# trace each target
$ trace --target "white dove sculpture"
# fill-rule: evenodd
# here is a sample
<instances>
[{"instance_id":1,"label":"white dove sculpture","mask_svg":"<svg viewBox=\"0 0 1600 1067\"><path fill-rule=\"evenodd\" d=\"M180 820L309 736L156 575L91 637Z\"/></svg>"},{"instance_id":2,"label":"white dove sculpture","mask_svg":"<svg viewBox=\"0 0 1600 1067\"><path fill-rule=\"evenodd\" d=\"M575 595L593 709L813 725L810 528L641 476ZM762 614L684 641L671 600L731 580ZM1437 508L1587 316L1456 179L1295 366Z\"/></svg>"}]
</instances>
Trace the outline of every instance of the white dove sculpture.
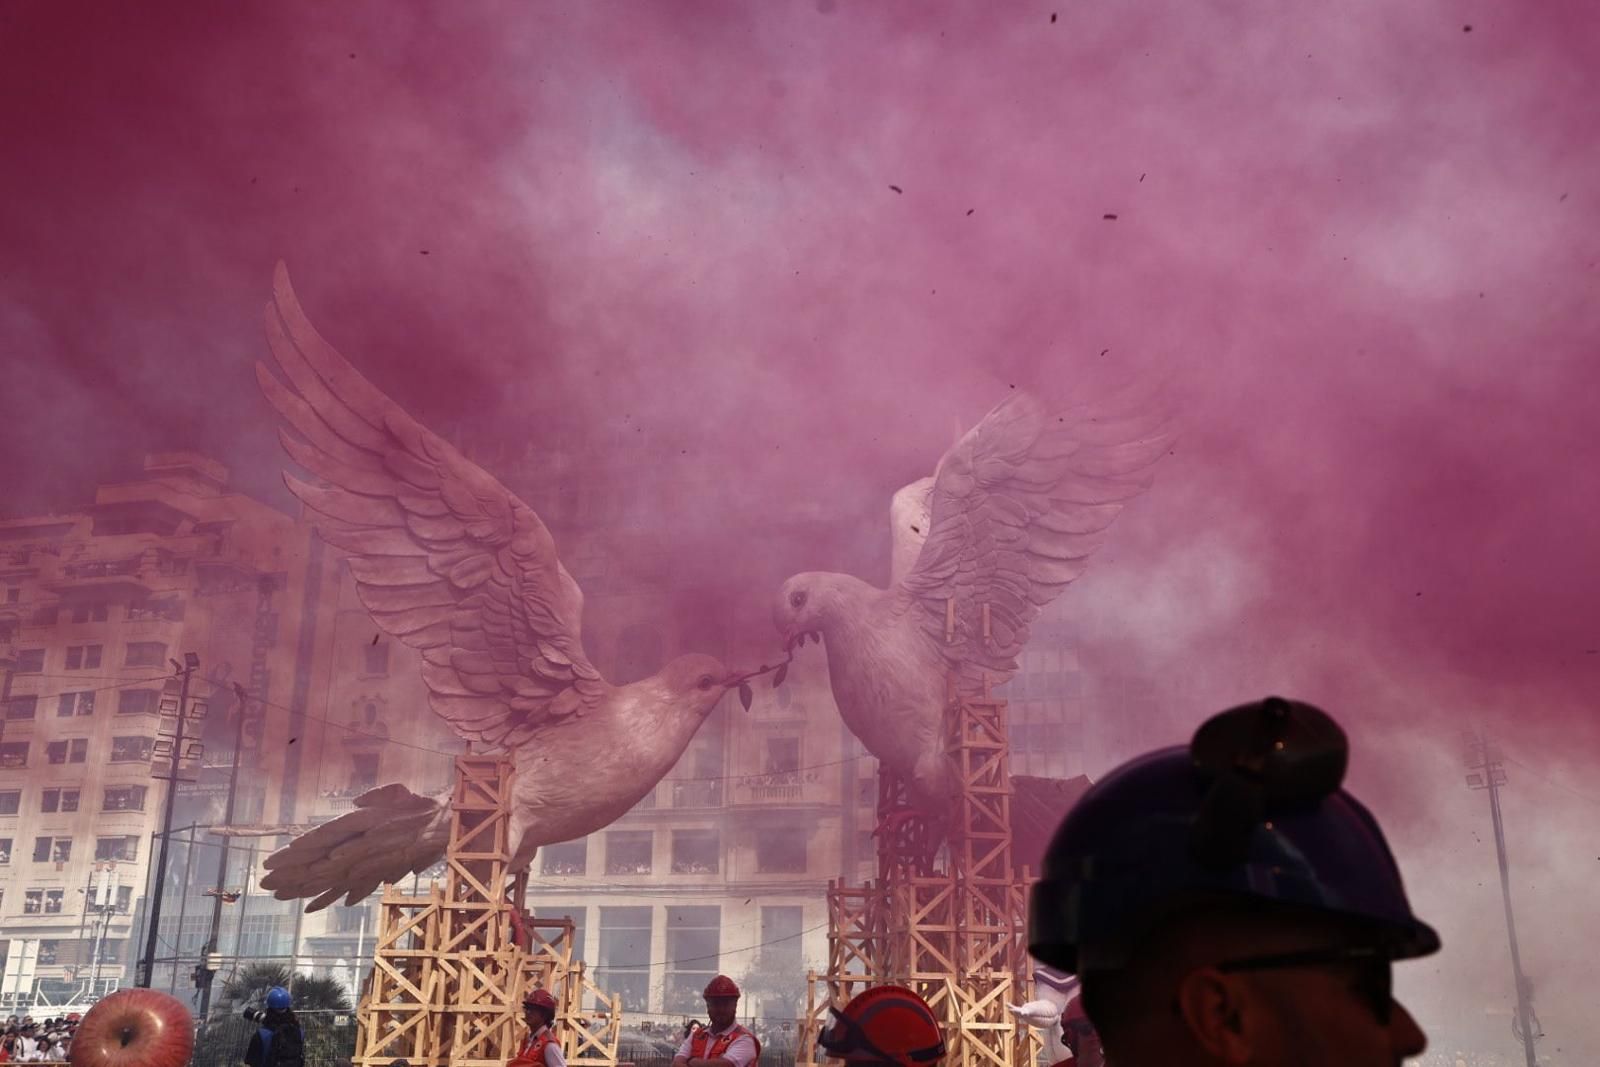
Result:
<instances>
[{"instance_id":1,"label":"white dove sculpture","mask_svg":"<svg viewBox=\"0 0 1600 1067\"><path fill-rule=\"evenodd\" d=\"M1011 1012L1023 1023L1036 1029L1049 1030L1061 1021L1062 1007L1048 1000L1038 999L1020 1005L1006 1004L1007 1009Z\"/></svg>"},{"instance_id":2,"label":"white dove sculpture","mask_svg":"<svg viewBox=\"0 0 1600 1067\"><path fill-rule=\"evenodd\" d=\"M532 509L377 389L316 332L303 313L280 262L266 314L266 334L285 384L258 362L260 387L294 434L280 428L281 443L292 459L326 484L320 488L284 473L323 539L346 552L358 595L379 628L420 652L430 707L465 740L509 752L515 767L509 834L518 868L530 862L539 846L579 838L606 826L635 805L680 758L696 730L729 689L745 680L708 655L682 655L645 680L613 687L589 663L580 641L583 593L559 560L551 534ZM340 898L352 905L384 883L421 871L443 858L448 841L448 803L391 783L356 797L354 810L312 830L268 857L261 885L281 900L311 898L307 911L320 910Z\"/></svg>"},{"instance_id":3,"label":"white dove sculpture","mask_svg":"<svg viewBox=\"0 0 1600 1067\"><path fill-rule=\"evenodd\" d=\"M1150 486L1150 467L1171 445L1163 416L1154 412L1106 419L1085 408L1051 412L1029 394L1010 394L943 456L934 475L899 490L890 506L894 578L886 590L847 574L807 571L784 581L774 607L774 624L791 647L811 633L824 643L833 695L844 722L874 756L907 781L916 805L935 814L945 809L954 790L942 734L946 675L953 672L963 693L977 695L1010 679L1034 618L1079 574L1124 504Z\"/></svg>"}]
</instances>

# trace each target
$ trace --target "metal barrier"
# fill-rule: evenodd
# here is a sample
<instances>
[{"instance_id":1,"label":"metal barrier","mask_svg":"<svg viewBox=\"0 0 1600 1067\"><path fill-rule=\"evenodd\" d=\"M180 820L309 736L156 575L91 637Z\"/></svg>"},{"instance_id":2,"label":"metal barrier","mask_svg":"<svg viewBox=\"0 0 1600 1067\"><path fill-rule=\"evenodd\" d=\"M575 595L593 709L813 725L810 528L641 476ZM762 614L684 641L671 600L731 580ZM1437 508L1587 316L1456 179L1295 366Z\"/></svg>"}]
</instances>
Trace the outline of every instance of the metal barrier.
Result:
<instances>
[{"instance_id":1,"label":"metal barrier","mask_svg":"<svg viewBox=\"0 0 1600 1067\"><path fill-rule=\"evenodd\" d=\"M305 1060L307 1067L336 1067L354 1056L356 1031L354 1013L338 1013L322 1011L295 1011L305 1042ZM257 1024L238 1015L216 1016L199 1028L191 1067L238 1067L242 1063L251 1038L259 1028Z\"/></svg>"}]
</instances>

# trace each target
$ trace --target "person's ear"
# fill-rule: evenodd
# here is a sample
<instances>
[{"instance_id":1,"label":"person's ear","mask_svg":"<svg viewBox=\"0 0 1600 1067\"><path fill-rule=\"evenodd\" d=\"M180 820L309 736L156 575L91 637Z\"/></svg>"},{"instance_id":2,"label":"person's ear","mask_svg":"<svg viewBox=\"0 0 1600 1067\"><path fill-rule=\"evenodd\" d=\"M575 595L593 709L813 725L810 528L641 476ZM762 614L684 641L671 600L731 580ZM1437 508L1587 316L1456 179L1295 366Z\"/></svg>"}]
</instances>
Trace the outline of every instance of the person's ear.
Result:
<instances>
[{"instance_id":1,"label":"person's ear","mask_svg":"<svg viewBox=\"0 0 1600 1067\"><path fill-rule=\"evenodd\" d=\"M1224 974L1212 967L1203 967L1190 972L1180 980L1176 993L1178 1013L1193 1042L1221 1063L1240 1065L1249 1064L1256 1041L1260 1008L1243 977Z\"/></svg>"}]
</instances>

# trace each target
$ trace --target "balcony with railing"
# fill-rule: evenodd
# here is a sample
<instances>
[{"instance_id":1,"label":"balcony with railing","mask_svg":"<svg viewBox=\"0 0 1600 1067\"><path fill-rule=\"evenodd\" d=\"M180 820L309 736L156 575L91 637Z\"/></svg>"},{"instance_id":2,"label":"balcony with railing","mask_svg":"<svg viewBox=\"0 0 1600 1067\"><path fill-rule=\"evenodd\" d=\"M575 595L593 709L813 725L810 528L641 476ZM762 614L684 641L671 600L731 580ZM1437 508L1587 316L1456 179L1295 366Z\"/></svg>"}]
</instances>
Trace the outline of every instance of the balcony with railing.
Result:
<instances>
[{"instance_id":1,"label":"balcony with railing","mask_svg":"<svg viewBox=\"0 0 1600 1067\"><path fill-rule=\"evenodd\" d=\"M741 777L734 780L733 803L740 805L823 805L837 801L837 797L829 796L824 772L817 770L785 770Z\"/></svg>"},{"instance_id":2,"label":"balcony with railing","mask_svg":"<svg viewBox=\"0 0 1600 1067\"><path fill-rule=\"evenodd\" d=\"M671 805L675 808L701 808L722 806L722 783L716 780L704 781L691 781L671 782Z\"/></svg>"}]
</instances>

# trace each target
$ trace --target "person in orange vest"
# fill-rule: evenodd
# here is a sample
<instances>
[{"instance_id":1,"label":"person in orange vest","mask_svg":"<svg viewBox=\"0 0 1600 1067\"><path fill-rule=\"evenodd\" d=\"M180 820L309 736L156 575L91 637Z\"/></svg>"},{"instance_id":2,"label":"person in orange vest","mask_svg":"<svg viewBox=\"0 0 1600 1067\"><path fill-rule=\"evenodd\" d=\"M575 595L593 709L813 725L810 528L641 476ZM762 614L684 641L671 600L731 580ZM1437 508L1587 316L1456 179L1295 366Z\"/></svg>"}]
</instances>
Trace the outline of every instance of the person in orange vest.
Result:
<instances>
[{"instance_id":1,"label":"person in orange vest","mask_svg":"<svg viewBox=\"0 0 1600 1067\"><path fill-rule=\"evenodd\" d=\"M719 974L705 988L703 995L706 1003L709 1025L696 1028L685 1038L672 1062L672 1067L753 1067L759 1062L760 1044L754 1034L735 1022L737 1002L741 994L738 987L730 978Z\"/></svg>"},{"instance_id":2,"label":"person in orange vest","mask_svg":"<svg viewBox=\"0 0 1600 1067\"><path fill-rule=\"evenodd\" d=\"M940 1025L925 1000L906 987L887 985L869 988L854 997L843 1010L831 1009L836 1020L818 1039L819 1044L830 1057L863 1067L927 1067L940 1061L947 1052Z\"/></svg>"},{"instance_id":3,"label":"person in orange vest","mask_svg":"<svg viewBox=\"0 0 1600 1067\"><path fill-rule=\"evenodd\" d=\"M566 1061L551 1028L557 1012L557 1005L553 995L543 989L535 989L523 1001L524 1021L530 1030L515 1056L506 1067L566 1067Z\"/></svg>"}]
</instances>

